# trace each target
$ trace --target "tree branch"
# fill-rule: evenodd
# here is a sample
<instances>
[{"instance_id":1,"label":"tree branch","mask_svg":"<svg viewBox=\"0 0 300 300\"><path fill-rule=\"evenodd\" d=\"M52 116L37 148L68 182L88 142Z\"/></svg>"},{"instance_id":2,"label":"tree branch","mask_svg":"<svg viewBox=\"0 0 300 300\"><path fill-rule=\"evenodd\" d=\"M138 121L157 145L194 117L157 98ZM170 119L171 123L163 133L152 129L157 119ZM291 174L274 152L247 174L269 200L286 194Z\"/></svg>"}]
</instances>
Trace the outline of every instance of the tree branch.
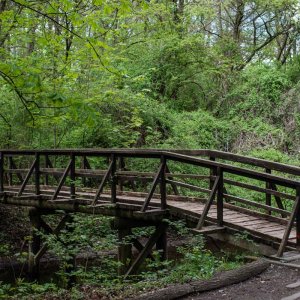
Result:
<instances>
[{"instance_id":1,"label":"tree branch","mask_svg":"<svg viewBox=\"0 0 300 300\"><path fill-rule=\"evenodd\" d=\"M68 32L72 34L78 38L82 40L85 40L90 46L98 59L99 59L100 63L105 70L111 73L120 77L121 76L123 76L121 74L114 71L107 67L104 63L99 52L98 52L96 48L90 40L90 39L83 37L63 24L62 24L47 14L40 11L32 7L19 2L14 0L10 0L13 2L17 5L21 6L34 12L50 20Z\"/></svg>"}]
</instances>

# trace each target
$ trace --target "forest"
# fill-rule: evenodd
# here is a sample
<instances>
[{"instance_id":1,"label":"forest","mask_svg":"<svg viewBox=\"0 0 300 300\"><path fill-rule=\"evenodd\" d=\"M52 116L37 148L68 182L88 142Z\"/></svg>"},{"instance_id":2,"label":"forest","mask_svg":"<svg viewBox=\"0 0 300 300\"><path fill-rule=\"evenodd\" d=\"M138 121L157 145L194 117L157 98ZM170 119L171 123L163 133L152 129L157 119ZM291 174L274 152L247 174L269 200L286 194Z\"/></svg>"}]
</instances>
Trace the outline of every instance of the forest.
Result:
<instances>
[{"instance_id":1,"label":"forest","mask_svg":"<svg viewBox=\"0 0 300 300\"><path fill-rule=\"evenodd\" d=\"M75 149L88 148L205 149L220 150L295 165L300 163L300 2L295 0L70 0L0 0L0 149ZM0 298L20 299L23 295L52 293L51 299L107 299L123 299L144 288L209 277L219 268L228 269L240 266L242 259L238 253L217 258L204 249L204 243L201 238L177 249L184 261L170 272L171 261L161 262L154 257L148 268L130 287L108 270L117 269L117 262L107 257L99 269L78 269L76 275L81 281L81 289L65 290L68 277L65 264L57 274L64 287L51 283L28 283L18 278L14 284L0 284ZM97 216L88 220L76 215L74 228L79 246L75 249L64 249L62 241L47 237L49 245L67 262L71 251L79 252L92 242L97 251L104 251L116 245L116 233L110 228L109 218ZM21 252L11 255L20 245L20 241L4 242L6 234L0 233L0 255L23 259L27 255ZM181 236L187 230L183 222L169 222L175 236ZM62 240L68 243L74 239L65 231ZM206 264L200 276L195 265L200 263ZM94 293L93 284L102 283L100 291ZM16 223L22 227L22 218ZM87 225L91 225L90 231L85 231ZM21 231L21 236L26 239L26 234Z\"/></svg>"},{"instance_id":2,"label":"forest","mask_svg":"<svg viewBox=\"0 0 300 300\"><path fill-rule=\"evenodd\" d=\"M297 156L299 148L299 101L298 90L300 59L298 54L299 40L299 1L251 1L237 0L211 1L207 0L191 1L184 0L172 1L70 1L14 1L2 0L0 5L1 87L0 138L1 148L101 148L126 147L194 149L208 148L249 154L271 158L275 160L289 159L284 155Z\"/></svg>"}]
</instances>

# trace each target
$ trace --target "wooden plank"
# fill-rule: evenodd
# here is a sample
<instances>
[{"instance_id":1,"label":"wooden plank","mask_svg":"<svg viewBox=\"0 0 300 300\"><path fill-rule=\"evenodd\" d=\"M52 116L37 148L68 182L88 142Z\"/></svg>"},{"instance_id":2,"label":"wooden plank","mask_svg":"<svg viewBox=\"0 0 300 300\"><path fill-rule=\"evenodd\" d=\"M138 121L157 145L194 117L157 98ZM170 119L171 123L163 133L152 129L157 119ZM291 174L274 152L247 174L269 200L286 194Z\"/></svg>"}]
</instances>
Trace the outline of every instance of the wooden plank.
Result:
<instances>
[{"instance_id":1,"label":"wooden plank","mask_svg":"<svg viewBox=\"0 0 300 300\"><path fill-rule=\"evenodd\" d=\"M267 227L265 228L259 228L258 231L266 233L269 233L271 235L275 235L279 234L279 235L283 236L285 229L286 228L271 227Z\"/></svg>"},{"instance_id":2,"label":"wooden plank","mask_svg":"<svg viewBox=\"0 0 300 300\"><path fill-rule=\"evenodd\" d=\"M245 215L240 215L238 216L233 217L229 218L227 218L225 219L229 222L239 223L247 221L251 221L251 220L253 221L258 219L255 217L253 217Z\"/></svg>"},{"instance_id":3,"label":"wooden plank","mask_svg":"<svg viewBox=\"0 0 300 300\"><path fill-rule=\"evenodd\" d=\"M138 216L145 215L153 216L162 215L166 215L168 214L168 210L154 209L150 209L152 210L148 210L144 212L139 211L133 212L133 215L140 215Z\"/></svg>"},{"instance_id":4,"label":"wooden plank","mask_svg":"<svg viewBox=\"0 0 300 300\"><path fill-rule=\"evenodd\" d=\"M166 183L174 185L185 188L196 191L206 193L211 193L211 191L209 189L203 188L193 185L182 182L172 180L168 179L167 178Z\"/></svg>"},{"instance_id":5,"label":"wooden plank","mask_svg":"<svg viewBox=\"0 0 300 300\"><path fill-rule=\"evenodd\" d=\"M194 233L203 234L212 234L217 232L224 231L225 229L225 227L216 226L212 225L213 226L206 226L201 228L203 229L192 229L190 230Z\"/></svg>"},{"instance_id":6,"label":"wooden plank","mask_svg":"<svg viewBox=\"0 0 300 300\"><path fill-rule=\"evenodd\" d=\"M255 216L260 218L264 218L264 219L280 223L281 224L286 225L288 221L285 219L284 219L277 217L268 215L260 212L254 211L251 210L243 207L238 207L238 206L227 203L224 203L224 206L233 210L248 214L249 215Z\"/></svg>"},{"instance_id":7,"label":"wooden plank","mask_svg":"<svg viewBox=\"0 0 300 300\"><path fill-rule=\"evenodd\" d=\"M228 183L226 184L242 187L251 190L260 192L276 196L281 197L286 199L295 200L295 196L293 195L288 194L275 190L264 188L249 184L232 180L226 179L224 179L224 183Z\"/></svg>"},{"instance_id":8,"label":"wooden plank","mask_svg":"<svg viewBox=\"0 0 300 300\"><path fill-rule=\"evenodd\" d=\"M241 226L245 226L249 225L256 224L264 223L266 221L262 219L256 219L254 220L250 220L236 221L228 220L229 223L230 221L235 224L240 224Z\"/></svg>"},{"instance_id":9,"label":"wooden plank","mask_svg":"<svg viewBox=\"0 0 300 300\"><path fill-rule=\"evenodd\" d=\"M224 198L228 199L241 203L251 206L259 208L264 209L267 211L271 211L276 212L284 216L289 216L290 214L290 212L282 209L273 207L253 201L249 200L239 197L231 195L225 194L224 193Z\"/></svg>"},{"instance_id":10,"label":"wooden plank","mask_svg":"<svg viewBox=\"0 0 300 300\"><path fill-rule=\"evenodd\" d=\"M250 224L246 225L242 223L240 224L239 225L239 226L244 227L248 229L251 229L249 228L253 229L257 230L257 229L265 227L271 224L270 223L269 221L268 221L266 221L262 223Z\"/></svg>"}]
</instances>

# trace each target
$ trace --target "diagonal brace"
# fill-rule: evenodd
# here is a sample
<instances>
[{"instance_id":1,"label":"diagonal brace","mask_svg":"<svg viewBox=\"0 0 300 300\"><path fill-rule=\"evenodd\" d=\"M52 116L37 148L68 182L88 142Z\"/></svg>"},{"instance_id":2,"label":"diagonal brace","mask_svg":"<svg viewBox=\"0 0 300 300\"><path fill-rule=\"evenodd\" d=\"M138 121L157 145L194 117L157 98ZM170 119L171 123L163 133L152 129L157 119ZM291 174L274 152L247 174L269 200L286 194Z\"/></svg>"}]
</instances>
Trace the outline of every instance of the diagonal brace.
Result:
<instances>
[{"instance_id":1,"label":"diagonal brace","mask_svg":"<svg viewBox=\"0 0 300 300\"><path fill-rule=\"evenodd\" d=\"M289 219L288 224L285 231L280 245L278 251L276 255L279 257L281 257L283 253L285 247L288 241L289 236L293 226L294 221L296 217L299 212L300 208L300 191L298 187L297 189L297 194L292 211Z\"/></svg>"},{"instance_id":2,"label":"diagonal brace","mask_svg":"<svg viewBox=\"0 0 300 300\"><path fill-rule=\"evenodd\" d=\"M94 206L97 202L98 201L103 190L104 186L108 180L112 172L112 170L114 162L112 160L109 166L107 171L103 177L92 203L92 206Z\"/></svg>"},{"instance_id":3,"label":"diagonal brace","mask_svg":"<svg viewBox=\"0 0 300 300\"><path fill-rule=\"evenodd\" d=\"M149 192L141 209L141 212L145 212L155 191L157 184L158 184L162 174L163 173L165 168L165 164L163 163L161 163L158 171L155 177L151 186L151 188Z\"/></svg>"},{"instance_id":4,"label":"diagonal brace","mask_svg":"<svg viewBox=\"0 0 300 300\"><path fill-rule=\"evenodd\" d=\"M20 189L17 195L19 197L21 196L31 176L35 168L37 161L37 159L35 159L30 168L27 174L26 175L25 179L24 179Z\"/></svg>"},{"instance_id":5,"label":"diagonal brace","mask_svg":"<svg viewBox=\"0 0 300 300\"><path fill-rule=\"evenodd\" d=\"M167 225L165 224L160 224L156 229L152 236L150 237L142 251L141 251L136 259L125 274L125 278L132 274L134 274L138 269L145 259L146 258L148 257L153 247L157 241L164 232L165 229Z\"/></svg>"},{"instance_id":6,"label":"diagonal brace","mask_svg":"<svg viewBox=\"0 0 300 300\"><path fill-rule=\"evenodd\" d=\"M53 195L51 199L51 200L55 200L57 197L65 181L67 176L70 171L72 164L72 160L70 160L68 165L65 170L60 180L56 190Z\"/></svg>"},{"instance_id":7,"label":"diagonal brace","mask_svg":"<svg viewBox=\"0 0 300 300\"><path fill-rule=\"evenodd\" d=\"M208 201L206 203L200 218L198 223L196 227L197 230L200 230L203 226L208 213L211 206L215 197L217 191L219 187L220 177L221 176L217 176L215 180L211 191L209 197Z\"/></svg>"},{"instance_id":8,"label":"diagonal brace","mask_svg":"<svg viewBox=\"0 0 300 300\"><path fill-rule=\"evenodd\" d=\"M59 233L63 228L68 220L71 218L70 215L66 214L62 219L57 226L51 233L57 236L58 236ZM46 252L48 247L47 244L44 244L40 249L36 255L34 257L34 261L37 262L38 262L45 253ZM51 230L50 226L49 228L49 232Z\"/></svg>"}]
</instances>

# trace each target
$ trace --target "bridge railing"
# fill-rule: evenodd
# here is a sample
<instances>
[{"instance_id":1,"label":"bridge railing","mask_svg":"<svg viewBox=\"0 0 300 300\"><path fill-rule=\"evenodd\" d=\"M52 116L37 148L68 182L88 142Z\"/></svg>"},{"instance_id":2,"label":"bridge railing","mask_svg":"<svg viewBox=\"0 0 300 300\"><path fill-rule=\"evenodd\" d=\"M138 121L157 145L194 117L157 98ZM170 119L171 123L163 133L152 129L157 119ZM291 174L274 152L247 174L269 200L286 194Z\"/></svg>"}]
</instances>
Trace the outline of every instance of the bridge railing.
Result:
<instances>
[{"instance_id":1,"label":"bridge railing","mask_svg":"<svg viewBox=\"0 0 300 300\"><path fill-rule=\"evenodd\" d=\"M152 181L150 188L146 193L144 202L140 206L140 212L146 212L154 208L152 199L159 199L160 210L166 210L168 195L180 193L181 189L188 189L197 193L208 194L208 199L204 204L204 209L197 225L198 230L203 227L212 205L215 204L217 208L217 221L219 226L223 226L224 222L223 217L224 207L262 216L286 225L286 231L283 237L278 253L281 255L289 239L290 233L295 221L297 232L296 241L300 245L300 216L299 197L300 182L292 178L284 177L265 172L232 165L216 161L217 158L229 161L239 162L282 172L294 175L300 174L299 168L250 158L242 158L236 155L220 152L203 150L190 152L194 155L209 155L209 160L181 153L155 150L132 150L105 149L101 150L45 150L39 151L23 150L4 150L0 151L0 193L4 193L16 185L16 197L23 199L34 196L39 197L44 193L44 189L51 181L57 187L47 199L52 201L63 200L77 201L77 192L80 188L75 181L79 178L83 179L80 184L84 187L95 187L96 191L90 201L90 205L98 205L101 200L105 186L109 186L110 196L110 201L115 204L118 200L118 191L123 189L122 180L131 179L131 183L143 179ZM160 163L156 172L145 172L125 170L125 159L141 159L152 159ZM230 185L243 189L250 190L264 194L268 201L262 203L231 194L227 190ZM178 163L199 168L208 171L209 175L198 174L172 173L169 168L170 163ZM106 170L91 167L90 160L96 158L106 159ZM195 181L208 180L206 188L183 180L191 178ZM34 192L25 192L30 182L34 188ZM291 202L285 208L282 203L282 197ZM53 163L53 158L60 161L60 169ZM279 187L286 187L291 193L281 192ZM273 195L276 202L270 201ZM265 183L264 187L256 183ZM155 194L159 185L159 193ZM256 181L250 183L244 180ZM65 196L60 196L63 190ZM174 180L177 176L178 180Z\"/></svg>"}]
</instances>

